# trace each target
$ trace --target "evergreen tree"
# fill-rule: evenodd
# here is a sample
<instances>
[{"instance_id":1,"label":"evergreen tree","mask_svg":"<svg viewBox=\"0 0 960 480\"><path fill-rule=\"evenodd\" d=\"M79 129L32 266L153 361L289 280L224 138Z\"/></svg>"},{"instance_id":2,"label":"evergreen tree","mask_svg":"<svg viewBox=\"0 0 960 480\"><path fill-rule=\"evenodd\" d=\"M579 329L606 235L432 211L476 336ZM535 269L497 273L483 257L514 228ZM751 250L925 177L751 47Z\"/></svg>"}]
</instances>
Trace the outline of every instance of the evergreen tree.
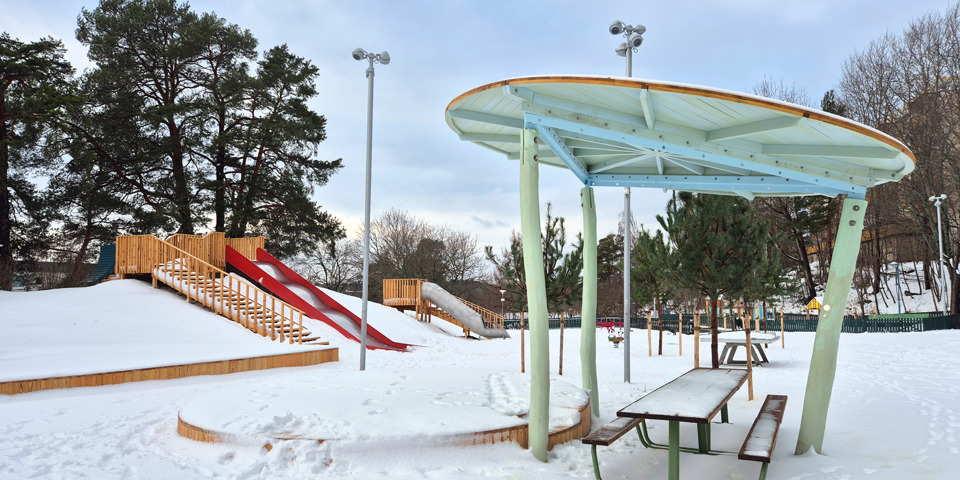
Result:
<instances>
[{"instance_id":1,"label":"evergreen tree","mask_svg":"<svg viewBox=\"0 0 960 480\"><path fill-rule=\"evenodd\" d=\"M548 202L541 240L543 251L548 309L555 311L572 306L578 299L582 291L582 283L580 277L583 265L583 242L580 234L570 253L563 253L566 246L565 219L562 217L552 217L551 206ZM526 306L526 285L523 258L522 239L519 233L512 232L509 248L504 250L500 256L495 255L492 246L485 246L486 258L494 264L501 287L511 293L511 297L515 302L515 308L522 309Z\"/></svg>"},{"instance_id":2,"label":"evergreen tree","mask_svg":"<svg viewBox=\"0 0 960 480\"><path fill-rule=\"evenodd\" d=\"M656 216L659 222L668 235L677 259L671 263L671 275L680 286L697 291L711 300L711 354L713 368L719 368L718 347L717 299L722 295L733 298L742 296L749 287L748 281L755 276L763 262L766 243L769 236L769 223L759 220L750 204L742 198L681 192L667 203L666 216Z\"/></svg>"},{"instance_id":3,"label":"evergreen tree","mask_svg":"<svg viewBox=\"0 0 960 480\"><path fill-rule=\"evenodd\" d=\"M29 44L10 37L6 32L0 34L0 290L12 290L15 256L24 259L32 257L42 246L47 233L44 203L30 177L34 172L50 170L54 159L42 152L42 142L53 122L64 113L66 105L77 101L69 82L74 70L64 58L62 43L49 37Z\"/></svg>"},{"instance_id":4,"label":"evergreen tree","mask_svg":"<svg viewBox=\"0 0 960 480\"><path fill-rule=\"evenodd\" d=\"M655 302L657 307L658 318L662 318L664 302L674 295L674 284L666 273L673 269L671 263L675 260L662 231L651 234L647 229L642 229L639 233L632 252L631 280L632 298L641 305L648 305ZM658 347L658 354L662 355L663 343L663 325L660 321Z\"/></svg>"},{"instance_id":5,"label":"evergreen tree","mask_svg":"<svg viewBox=\"0 0 960 480\"><path fill-rule=\"evenodd\" d=\"M134 212L138 230L153 233L170 232L193 233L208 226L204 218L212 213L214 229L233 237L265 235L269 249L280 257L345 236L339 223L311 199L314 188L324 185L341 166L341 161L316 160L317 145L325 139L325 118L306 106L316 93L317 68L308 61L291 53L285 45L266 50L252 75L248 63L257 59L255 37L213 14L196 14L188 4L170 0L103 0L95 10L83 10L78 21L77 39L89 47L89 56L98 66L84 78L89 118L71 124L105 168L110 168L143 207Z\"/></svg>"}]
</instances>

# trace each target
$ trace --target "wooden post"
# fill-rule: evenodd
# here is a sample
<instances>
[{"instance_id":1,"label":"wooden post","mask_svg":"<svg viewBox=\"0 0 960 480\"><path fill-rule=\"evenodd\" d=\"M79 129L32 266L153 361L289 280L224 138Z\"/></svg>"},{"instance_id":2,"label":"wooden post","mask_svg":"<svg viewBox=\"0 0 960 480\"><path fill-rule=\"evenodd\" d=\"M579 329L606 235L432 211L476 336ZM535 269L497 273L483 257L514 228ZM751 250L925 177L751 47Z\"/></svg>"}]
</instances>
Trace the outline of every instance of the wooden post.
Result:
<instances>
[{"instance_id":1,"label":"wooden post","mask_svg":"<svg viewBox=\"0 0 960 480\"><path fill-rule=\"evenodd\" d=\"M529 316L531 327L531 368L530 399L528 419L528 444L536 459L546 463L548 445L550 389L548 320L543 249L541 238L539 194L539 165L537 139L538 132L534 129L523 129L521 140L521 154L519 170L519 188L522 243Z\"/></svg>"},{"instance_id":2,"label":"wooden post","mask_svg":"<svg viewBox=\"0 0 960 480\"><path fill-rule=\"evenodd\" d=\"M559 356L559 375L563 375L563 355L564 333L564 327L565 319L564 312L565 311L561 310L560 315L560 333Z\"/></svg>"},{"instance_id":3,"label":"wooden post","mask_svg":"<svg viewBox=\"0 0 960 480\"><path fill-rule=\"evenodd\" d=\"M754 399L753 376L752 377L754 359L753 348L751 341L751 326L749 320L754 320L751 318L744 322L745 327L747 358L748 400L751 401ZM753 317L752 312L749 317Z\"/></svg>"},{"instance_id":4,"label":"wooden post","mask_svg":"<svg viewBox=\"0 0 960 480\"><path fill-rule=\"evenodd\" d=\"M804 455L812 446L817 453L821 453L829 405L835 378L839 343L845 306L850 291L860 247L867 201L847 196L843 201L841 216L837 231L822 307L825 313L819 319L805 392L797 443L795 454Z\"/></svg>"},{"instance_id":5,"label":"wooden post","mask_svg":"<svg viewBox=\"0 0 960 480\"><path fill-rule=\"evenodd\" d=\"M652 332L651 328L652 318L652 312L648 312L647 319L648 343L648 356L652 356Z\"/></svg>"},{"instance_id":6,"label":"wooden post","mask_svg":"<svg viewBox=\"0 0 960 480\"><path fill-rule=\"evenodd\" d=\"M694 368L699 368L700 366L699 356L700 334L700 321L699 312L695 312L694 315Z\"/></svg>"},{"instance_id":7,"label":"wooden post","mask_svg":"<svg viewBox=\"0 0 960 480\"><path fill-rule=\"evenodd\" d=\"M783 308L781 305L780 313L781 333L782 349L785 349L785 336L784 319L784 315Z\"/></svg>"},{"instance_id":8,"label":"wooden post","mask_svg":"<svg viewBox=\"0 0 960 480\"><path fill-rule=\"evenodd\" d=\"M525 373L525 335L524 316L524 312L520 312L521 340L521 373Z\"/></svg>"},{"instance_id":9,"label":"wooden post","mask_svg":"<svg viewBox=\"0 0 960 480\"><path fill-rule=\"evenodd\" d=\"M597 254L598 241L597 237L596 214L594 192L592 187L583 187L580 192L583 216L583 276L580 353L582 384L582 388L589 392L592 415L596 417L600 416L596 359L596 316L598 267Z\"/></svg>"},{"instance_id":10,"label":"wooden post","mask_svg":"<svg viewBox=\"0 0 960 480\"><path fill-rule=\"evenodd\" d=\"M683 353L682 348L682 313L678 312L678 330L677 335L678 333L679 349L679 356L683 357L682 356Z\"/></svg>"}]
</instances>

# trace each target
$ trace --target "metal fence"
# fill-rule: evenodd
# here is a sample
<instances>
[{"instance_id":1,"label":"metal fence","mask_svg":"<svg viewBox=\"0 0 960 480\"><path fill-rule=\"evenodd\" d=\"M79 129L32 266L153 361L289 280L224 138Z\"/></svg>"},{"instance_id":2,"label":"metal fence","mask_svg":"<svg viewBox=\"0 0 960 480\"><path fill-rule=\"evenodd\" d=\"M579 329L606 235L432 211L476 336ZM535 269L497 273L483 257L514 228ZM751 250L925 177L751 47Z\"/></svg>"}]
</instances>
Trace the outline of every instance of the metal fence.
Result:
<instances>
[{"instance_id":1,"label":"metal fence","mask_svg":"<svg viewBox=\"0 0 960 480\"><path fill-rule=\"evenodd\" d=\"M913 332L956 329L960 328L960 315L905 314L900 316L896 315L883 315L867 317L845 316L841 330L844 333L884 333ZM799 314L784 314L784 331L789 332L816 332L819 320L818 316ZM651 329L658 330L661 321L665 331L676 332L681 329L677 314L666 314L659 321L655 317L651 321ZM622 329L622 317L597 317L597 326L607 326L615 331ZM693 315L684 315L682 329L683 334L693 334ZM647 329L647 317L631 318L632 329ZM565 328L581 328L581 317L567 317L564 322ZM780 331L780 317L767 320L767 330ZM505 320L505 328L518 330L520 326L520 319ZM549 329L560 329L560 318L549 318ZM707 316L701 315L701 330L707 329L709 320ZM525 323L529 329L528 318Z\"/></svg>"}]
</instances>

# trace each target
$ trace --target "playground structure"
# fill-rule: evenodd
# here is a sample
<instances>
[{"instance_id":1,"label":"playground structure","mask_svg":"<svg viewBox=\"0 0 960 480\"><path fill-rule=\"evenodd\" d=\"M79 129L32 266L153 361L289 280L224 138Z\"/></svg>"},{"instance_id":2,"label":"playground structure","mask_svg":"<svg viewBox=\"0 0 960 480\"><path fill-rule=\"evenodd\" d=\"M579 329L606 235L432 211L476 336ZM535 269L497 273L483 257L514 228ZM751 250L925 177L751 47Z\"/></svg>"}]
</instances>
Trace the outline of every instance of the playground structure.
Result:
<instances>
[{"instance_id":1,"label":"playground structure","mask_svg":"<svg viewBox=\"0 0 960 480\"><path fill-rule=\"evenodd\" d=\"M346 337L359 342L360 319L354 314L265 251L263 237L227 238L223 232L213 232L203 236L176 234L163 241L151 235L117 236L115 271L120 276L150 273L155 287L161 281L193 300L263 336L290 343L306 343L324 345L303 326L303 315L330 325ZM373 328L369 328L371 341L367 348L376 349L405 350L409 345L392 341Z\"/></svg>"},{"instance_id":2,"label":"playground structure","mask_svg":"<svg viewBox=\"0 0 960 480\"><path fill-rule=\"evenodd\" d=\"M489 338L505 338L509 337L504 327L504 316L458 297L453 296L437 285L421 279L384 279L383 284L383 304L402 311L413 310L420 321L430 321L431 316L447 321L463 329L464 336L469 337L472 332L479 336Z\"/></svg>"}]
</instances>

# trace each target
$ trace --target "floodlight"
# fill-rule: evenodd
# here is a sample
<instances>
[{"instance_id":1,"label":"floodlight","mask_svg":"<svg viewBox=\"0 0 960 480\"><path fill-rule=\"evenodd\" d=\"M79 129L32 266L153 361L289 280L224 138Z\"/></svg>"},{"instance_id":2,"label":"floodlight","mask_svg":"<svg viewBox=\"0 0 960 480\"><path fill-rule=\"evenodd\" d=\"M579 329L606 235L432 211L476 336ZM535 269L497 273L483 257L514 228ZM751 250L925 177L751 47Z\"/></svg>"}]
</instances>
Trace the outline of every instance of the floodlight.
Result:
<instances>
[{"instance_id":1,"label":"floodlight","mask_svg":"<svg viewBox=\"0 0 960 480\"><path fill-rule=\"evenodd\" d=\"M379 63L386 65L390 63L390 57L388 53L389 52L383 51L378 55Z\"/></svg>"},{"instance_id":2,"label":"floodlight","mask_svg":"<svg viewBox=\"0 0 960 480\"><path fill-rule=\"evenodd\" d=\"M614 35L618 35L622 33L624 29L624 25L622 21L617 20L612 22L609 28L609 32Z\"/></svg>"},{"instance_id":3,"label":"floodlight","mask_svg":"<svg viewBox=\"0 0 960 480\"><path fill-rule=\"evenodd\" d=\"M616 48L616 54L622 57L625 57L627 53L628 47L626 43L622 43L621 45Z\"/></svg>"},{"instance_id":4,"label":"floodlight","mask_svg":"<svg viewBox=\"0 0 960 480\"><path fill-rule=\"evenodd\" d=\"M640 46L643 41L643 37L638 33L632 33L629 35L627 45L632 48L636 48Z\"/></svg>"},{"instance_id":5,"label":"floodlight","mask_svg":"<svg viewBox=\"0 0 960 480\"><path fill-rule=\"evenodd\" d=\"M352 53L352 55L354 59L359 61L367 57L367 52L361 48L356 48Z\"/></svg>"},{"instance_id":6,"label":"floodlight","mask_svg":"<svg viewBox=\"0 0 960 480\"><path fill-rule=\"evenodd\" d=\"M942 201L946 200L947 196L944 194L939 195L941 196L932 196L927 200L933 202L938 200Z\"/></svg>"},{"instance_id":7,"label":"floodlight","mask_svg":"<svg viewBox=\"0 0 960 480\"><path fill-rule=\"evenodd\" d=\"M646 30L645 26L641 25L638 24L637 26L633 28L633 32L638 33L636 34L640 35L644 34Z\"/></svg>"}]
</instances>

